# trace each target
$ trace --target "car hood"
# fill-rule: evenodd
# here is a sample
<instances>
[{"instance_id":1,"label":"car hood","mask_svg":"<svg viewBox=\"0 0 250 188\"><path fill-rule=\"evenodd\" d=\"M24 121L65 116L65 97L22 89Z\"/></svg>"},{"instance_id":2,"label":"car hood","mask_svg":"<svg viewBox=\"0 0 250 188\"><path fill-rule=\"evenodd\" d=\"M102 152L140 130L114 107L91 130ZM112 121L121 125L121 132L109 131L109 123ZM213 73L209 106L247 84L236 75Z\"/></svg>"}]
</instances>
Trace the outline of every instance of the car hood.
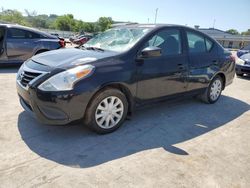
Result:
<instances>
[{"instance_id":1,"label":"car hood","mask_svg":"<svg viewBox=\"0 0 250 188\"><path fill-rule=\"evenodd\" d=\"M243 55L239 58L245 61L246 62L250 62L250 53L248 53Z\"/></svg>"},{"instance_id":2,"label":"car hood","mask_svg":"<svg viewBox=\"0 0 250 188\"><path fill-rule=\"evenodd\" d=\"M117 52L109 51L103 51L85 50L73 48L69 49L60 49L47 52L34 56L31 58L34 62L55 68L65 68L77 65L80 65L92 62L109 57L110 57L114 56L118 54Z\"/></svg>"}]
</instances>

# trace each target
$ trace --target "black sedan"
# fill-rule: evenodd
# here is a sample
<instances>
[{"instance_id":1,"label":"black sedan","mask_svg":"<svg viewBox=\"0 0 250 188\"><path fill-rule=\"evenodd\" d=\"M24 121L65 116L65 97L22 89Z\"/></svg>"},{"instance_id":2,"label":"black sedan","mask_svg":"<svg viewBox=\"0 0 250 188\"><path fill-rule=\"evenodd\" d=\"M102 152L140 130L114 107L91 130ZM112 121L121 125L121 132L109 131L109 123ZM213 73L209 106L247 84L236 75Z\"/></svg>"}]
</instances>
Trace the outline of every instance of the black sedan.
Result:
<instances>
[{"instance_id":1,"label":"black sedan","mask_svg":"<svg viewBox=\"0 0 250 188\"><path fill-rule=\"evenodd\" d=\"M24 63L17 74L17 90L22 106L37 117L40 121L46 124L67 124L76 120L80 120L98 133L109 133L120 127L126 118L132 114L137 107L149 102L163 100L171 98L189 96L198 96L207 103L216 103L226 86L232 83L235 73L235 58L212 38L196 30L187 27L174 25L143 25L137 24L111 29L94 37L78 49L65 49L48 52L35 56Z\"/></svg>"},{"instance_id":2,"label":"black sedan","mask_svg":"<svg viewBox=\"0 0 250 188\"><path fill-rule=\"evenodd\" d=\"M250 45L246 46L237 51L237 56L240 57L245 54L250 53Z\"/></svg>"}]
</instances>

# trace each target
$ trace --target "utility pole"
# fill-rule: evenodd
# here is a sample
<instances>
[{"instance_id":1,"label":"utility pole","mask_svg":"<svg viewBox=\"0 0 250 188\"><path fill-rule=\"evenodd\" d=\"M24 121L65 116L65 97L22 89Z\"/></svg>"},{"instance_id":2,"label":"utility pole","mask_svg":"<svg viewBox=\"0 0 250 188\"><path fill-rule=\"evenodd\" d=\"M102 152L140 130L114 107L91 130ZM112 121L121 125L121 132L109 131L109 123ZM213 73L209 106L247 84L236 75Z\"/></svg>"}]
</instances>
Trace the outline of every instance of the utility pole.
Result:
<instances>
[{"instance_id":1,"label":"utility pole","mask_svg":"<svg viewBox=\"0 0 250 188\"><path fill-rule=\"evenodd\" d=\"M213 30L215 27L216 19L214 19L213 24Z\"/></svg>"},{"instance_id":2,"label":"utility pole","mask_svg":"<svg viewBox=\"0 0 250 188\"><path fill-rule=\"evenodd\" d=\"M155 12L155 24L156 24L158 13L158 7Z\"/></svg>"}]
</instances>

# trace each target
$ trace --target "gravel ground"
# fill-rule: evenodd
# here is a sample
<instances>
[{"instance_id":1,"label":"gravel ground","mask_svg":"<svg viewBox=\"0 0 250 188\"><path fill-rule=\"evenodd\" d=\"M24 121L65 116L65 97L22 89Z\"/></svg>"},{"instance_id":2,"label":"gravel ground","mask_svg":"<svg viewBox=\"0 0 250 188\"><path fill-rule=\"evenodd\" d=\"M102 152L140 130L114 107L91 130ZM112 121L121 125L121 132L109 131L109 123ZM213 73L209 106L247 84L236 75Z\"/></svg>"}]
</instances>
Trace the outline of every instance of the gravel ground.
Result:
<instances>
[{"instance_id":1,"label":"gravel ground","mask_svg":"<svg viewBox=\"0 0 250 188\"><path fill-rule=\"evenodd\" d=\"M162 103L139 110L132 119L128 121L116 132L103 136L97 135L80 125L62 126L48 126L40 124L22 109L19 103L15 88L15 79L17 68L0 68L0 75L0 160L0 187L6 188L17 187L113 187L198 187L250 187L250 78L235 78L234 83L227 87L219 101L213 105L204 104L194 99Z\"/></svg>"}]
</instances>

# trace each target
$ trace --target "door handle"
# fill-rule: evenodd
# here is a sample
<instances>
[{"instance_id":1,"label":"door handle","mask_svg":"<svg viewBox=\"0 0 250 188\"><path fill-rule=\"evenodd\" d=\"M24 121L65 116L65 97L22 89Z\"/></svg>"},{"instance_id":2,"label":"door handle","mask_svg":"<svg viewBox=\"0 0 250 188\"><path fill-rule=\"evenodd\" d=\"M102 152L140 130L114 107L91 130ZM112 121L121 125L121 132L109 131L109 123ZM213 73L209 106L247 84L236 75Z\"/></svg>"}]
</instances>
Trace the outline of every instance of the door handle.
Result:
<instances>
[{"instance_id":1,"label":"door handle","mask_svg":"<svg viewBox=\"0 0 250 188\"><path fill-rule=\"evenodd\" d=\"M183 74L180 72L176 72L175 74L174 72L174 76L181 77Z\"/></svg>"},{"instance_id":2,"label":"door handle","mask_svg":"<svg viewBox=\"0 0 250 188\"><path fill-rule=\"evenodd\" d=\"M185 68L186 67L182 64L178 64L178 69L180 70L184 70Z\"/></svg>"}]
</instances>

